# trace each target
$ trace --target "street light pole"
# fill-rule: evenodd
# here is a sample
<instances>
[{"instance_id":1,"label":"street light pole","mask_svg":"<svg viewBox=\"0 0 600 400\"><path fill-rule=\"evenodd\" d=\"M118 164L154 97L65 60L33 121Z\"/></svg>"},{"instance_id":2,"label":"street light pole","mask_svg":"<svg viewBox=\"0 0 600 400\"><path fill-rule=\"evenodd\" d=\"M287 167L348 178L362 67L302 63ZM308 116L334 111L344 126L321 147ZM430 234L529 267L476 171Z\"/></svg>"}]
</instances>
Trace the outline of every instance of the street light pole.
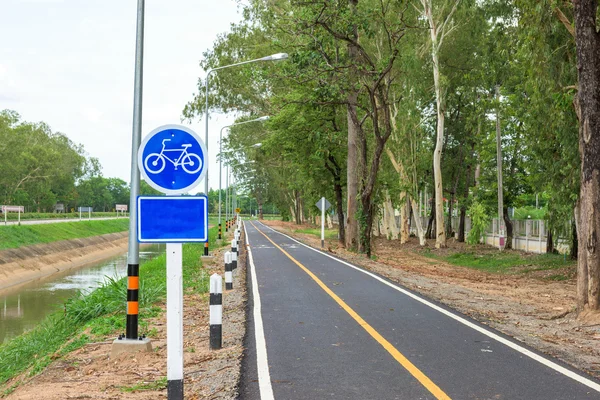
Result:
<instances>
[{"instance_id":1,"label":"street light pole","mask_svg":"<svg viewBox=\"0 0 600 400\"><path fill-rule=\"evenodd\" d=\"M241 122L222 127L220 131L219 142L219 205L218 222L219 230L219 235L218 239L222 239L221 234L221 210L222 206L221 193L221 186L222 180L221 176L222 168L222 138L223 130L235 126L246 124L248 123L264 121L269 119L269 116L264 116L256 119Z\"/></svg>"},{"instance_id":2,"label":"street light pole","mask_svg":"<svg viewBox=\"0 0 600 400\"><path fill-rule=\"evenodd\" d=\"M264 61L274 61L288 59L288 53L279 53L257 59L246 61L229 65L223 66L208 70L205 82L205 145L208 152L208 137L209 103L208 97L209 91L210 75L214 72L222 69L239 66L252 63ZM207 171L205 177L205 193L208 197L209 186L208 171L208 164L207 167ZM205 244L204 255L208 256L209 245L208 240Z\"/></svg>"},{"instance_id":3,"label":"street light pole","mask_svg":"<svg viewBox=\"0 0 600 400\"><path fill-rule=\"evenodd\" d=\"M137 199L140 189L140 173L137 164L137 155L141 140L143 76L144 25L144 16L145 0L138 0L137 13L136 45L134 90L134 102L132 136L132 150L130 184L130 204L129 209L130 213L128 242L127 271L128 276L127 299L126 339L138 340L138 308L139 276L139 246L136 235L137 225Z\"/></svg>"}]
</instances>

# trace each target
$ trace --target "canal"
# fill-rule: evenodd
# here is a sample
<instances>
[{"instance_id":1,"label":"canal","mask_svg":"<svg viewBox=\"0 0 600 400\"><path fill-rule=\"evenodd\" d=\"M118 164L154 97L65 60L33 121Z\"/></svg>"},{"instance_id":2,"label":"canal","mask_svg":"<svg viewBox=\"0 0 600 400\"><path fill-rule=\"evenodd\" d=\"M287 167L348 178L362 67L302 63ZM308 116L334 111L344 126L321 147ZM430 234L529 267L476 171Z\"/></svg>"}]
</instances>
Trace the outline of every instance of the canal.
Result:
<instances>
[{"instance_id":1,"label":"canal","mask_svg":"<svg viewBox=\"0 0 600 400\"><path fill-rule=\"evenodd\" d=\"M62 308L66 300L75 296L80 292L88 293L101 285L106 277L121 278L126 275L127 267L127 257L126 254L95 264L53 275L43 280L39 280L20 287L16 292L9 292L5 295L0 295L0 344L22 333L35 327L40 321L53 312ZM150 259L164 251L164 245L151 245L140 250L140 260ZM123 299L124 308L126 299Z\"/></svg>"}]
</instances>

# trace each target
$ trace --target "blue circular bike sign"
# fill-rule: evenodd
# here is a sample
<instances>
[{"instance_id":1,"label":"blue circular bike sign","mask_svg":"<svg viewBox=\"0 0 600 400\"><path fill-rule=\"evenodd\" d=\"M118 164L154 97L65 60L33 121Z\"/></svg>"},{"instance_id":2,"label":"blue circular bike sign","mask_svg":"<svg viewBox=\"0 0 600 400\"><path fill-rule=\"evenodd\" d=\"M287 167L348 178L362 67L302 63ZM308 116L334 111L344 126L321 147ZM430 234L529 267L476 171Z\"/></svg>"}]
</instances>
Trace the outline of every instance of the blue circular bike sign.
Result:
<instances>
[{"instance_id":1,"label":"blue circular bike sign","mask_svg":"<svg viewBox=\"0 0 600 400\"><path fill-rule=\"evenodd\" d=\"M179 194L186 193L198 185L205 175L207 168L207 151L204 143L197 134L187 127L176 125L165 125L155 129L143 139L138 152L138 166L144 179L152 187L165 194Z\"/></svg>"}]
</instances>

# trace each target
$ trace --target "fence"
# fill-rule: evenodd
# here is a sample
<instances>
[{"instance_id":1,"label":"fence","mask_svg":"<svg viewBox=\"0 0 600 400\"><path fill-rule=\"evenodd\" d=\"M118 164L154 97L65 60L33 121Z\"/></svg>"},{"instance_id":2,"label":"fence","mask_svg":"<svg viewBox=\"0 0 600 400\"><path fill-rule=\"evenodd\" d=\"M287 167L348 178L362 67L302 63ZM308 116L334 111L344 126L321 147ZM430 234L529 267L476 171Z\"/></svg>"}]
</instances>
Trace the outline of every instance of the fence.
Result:
<instances>
[{"instance_id":1,"label":"fence","mask_svg":"<svg viewBox=\"0 0 600 400\"><path fill-rule=\"evenodd\" d=\"M516 250L520 250L533 253L546 253L547 237L547 232L545 228L545 222L542 220L512 220L513 230L512 248ZM499 235L498 218L494 218L485 231L483 240L485 244L496 247L499 247L500 237L505 238L507 235ZM559 237L555 246L556 250L562 253L568 253L570 249L570 245L568 241ZM465 217L465 236L467 236L471 228L471 221L469 217ZM457 232L459 224L459 217L452 217L452 224L454 231ZM424 229L426 229L429 220L428 217L421 217ZM413 219L411 222L411 233L417 234ZM500 225L500 231L506 232L505 224L503 220ZM455 233L455 237L458 237L458 233Z\"/></svg>"}]
</instances>

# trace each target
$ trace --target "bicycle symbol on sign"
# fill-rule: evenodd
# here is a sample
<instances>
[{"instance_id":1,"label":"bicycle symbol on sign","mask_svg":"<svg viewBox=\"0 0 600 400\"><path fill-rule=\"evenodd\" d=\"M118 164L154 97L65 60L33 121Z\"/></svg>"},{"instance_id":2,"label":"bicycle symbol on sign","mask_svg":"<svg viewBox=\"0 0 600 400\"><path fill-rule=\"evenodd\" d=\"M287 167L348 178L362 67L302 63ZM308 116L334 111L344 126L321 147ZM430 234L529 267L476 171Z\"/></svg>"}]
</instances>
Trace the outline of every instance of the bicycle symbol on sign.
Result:
<instances>
[{"instance_id":1,"label":"bicycle symbol on sign","mask_svg":"<svg viewBox=\"0 0 600 400\"><path fill-rule=\"evenodd\" d=\"M191 144L183 144L182 148L174 149L166 149L164 144L172 139L164 139L162 142L162 149L160 153L152 153L147 156L144 161L144 165L148 173L157 174L163 171L167 160L174 165L175 171L180 165L184 171L189 174L194 174L200 171L202 164L200 157L196 154L187 152L187 149L193 145ZM179 157L174 160L166 154L168 152L180 152Z\"/></svg>"}]
</instances>

